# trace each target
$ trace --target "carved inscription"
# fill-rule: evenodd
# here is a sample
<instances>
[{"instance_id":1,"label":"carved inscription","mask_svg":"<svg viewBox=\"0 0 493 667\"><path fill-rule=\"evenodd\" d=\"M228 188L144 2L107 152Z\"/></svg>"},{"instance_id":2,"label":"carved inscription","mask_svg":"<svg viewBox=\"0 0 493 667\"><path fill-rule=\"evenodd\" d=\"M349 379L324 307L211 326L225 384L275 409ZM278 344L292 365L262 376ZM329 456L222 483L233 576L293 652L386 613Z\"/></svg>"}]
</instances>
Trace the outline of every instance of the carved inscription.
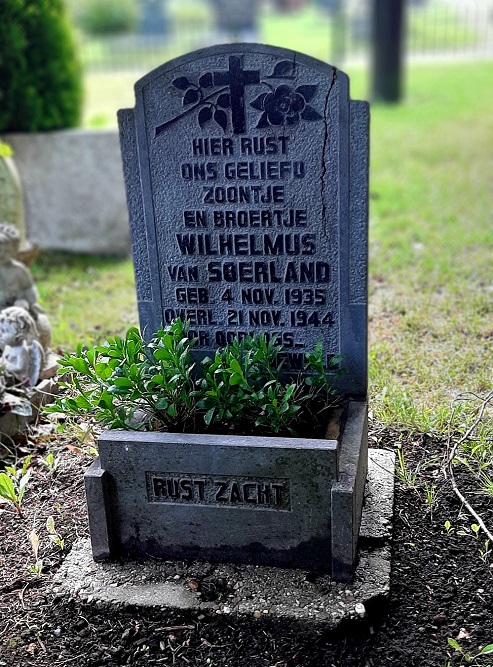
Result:
<instances>
[{"instance_id":1,"label":"carved inscription","mask_svg":"<svg viewBox=\"0 0 493 667\"><path fill-rule=\"evenodd\" d=\"M326 135L327 118L320 112L325 99L320 93L321 86L291 61L273 62L265 71L242 56L229 56L224 58L224 68L216 65L209 71L175 74L168 87L177 113L154 128L155 149L167 145L161 136L182 119L188 119L178 159L171 166L169 183L175 183L178 194L173 214L162 220L164 255L161 273L163 294L162 323L168 326L177 316L191 321L190 336L199 339L193 350L210 354L211 349L262 331L270 338L276 336L286 350L285 369L298 371L302 367L303 353L322 337L327 355L339 351L339 270L337 262L337 235L329 239L322 213L320 164L313 156Z\"/></svg>"},{"instance_id":2,"label":"carved inscription","mask_svg":"<svg viewBox=\"0 0 493 667\"><path fill-rule=\"evenodd\" d=\"M166 268L169 279L174 284L173 295L176 300L163 310L163 322L169 325L177 316L190 320L193 335L198 337L198 348L225 345L236 336L241 337L263 330L271 336L276 335L285 348L304 348L303 336L298 336L295 331L309 327L318 328L334 326L334 315L329 307L328 290L333 280L330 262L318 259L318 234L309 223L308 210L289 205L291 189L308 176L304 160L290 159L290 135L282 132L266 136L194 137L189 140L190 160L177 166L179 180L195 183L197 208L186 208L182 213L182 224L174 234L175 252L184 262L168 264ZM286 359L288 367L298 371L302 366L302 355L289 354ZM217 284L224 284L225 289L217 291Z\"/></svg>"},{"instance_id":3,"label":"carved inscription","mask_svg":"<svg viewBox=\"0 0 493 667\"><path fill-rule=\"evenodd\" d=\"M152 503L211 505L218 507L233 507L263 510L280 510L291 511L290 484L289 479L282 478L278 479L265 478L233 477L218 475L185 474L164 472L146 472L146 484L148 501Z\"/></svg>"}]
</instances>

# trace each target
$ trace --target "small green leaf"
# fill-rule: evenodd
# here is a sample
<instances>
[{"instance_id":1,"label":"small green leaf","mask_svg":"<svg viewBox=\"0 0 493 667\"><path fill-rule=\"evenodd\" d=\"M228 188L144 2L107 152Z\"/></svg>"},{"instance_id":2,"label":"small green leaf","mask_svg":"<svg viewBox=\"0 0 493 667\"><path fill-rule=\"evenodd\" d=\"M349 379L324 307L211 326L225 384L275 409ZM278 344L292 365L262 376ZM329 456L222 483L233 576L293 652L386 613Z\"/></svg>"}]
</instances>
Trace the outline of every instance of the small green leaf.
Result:
<instances>
[{"instance_id":1,"label":"small green leaf","mask_svg":"<svg viewBox=\"0 0 493 667\"><path fill-rule=\"evenodd\" d=\"M490 644L486 646L480 651L480 655L483 655L488 654L493 652L493 644Z\"/></svg>"},{"instance_id":2,"label":"small green leaf","mask_svg":"<svg viewBox=\"0 0 493 667\"><path fill-rule=\"evenodd\" d=\"M24 475L26 472L31 463L33 456L34 455L28 455L25 459L23 463L21 471L21 475Z\"/></svg>"},{"instance_id":3,"label":"small green leaf","mask_svg":"<svg viewBox=\"0 0 493 667\"><path fill-rule=\"evenodd\" d=\"M209 426L213 418L215 410L215 408L212 408L206 412L204 416L204 422L205 422L207 426Z\"/></svg>"},{"instance_id":4,"label":"small green leaf","mask_svg":"<svg viewBox=\"0 0 493 667\"><path fill-rule=\"evenodd\" d=\"M111 349L111 348L106 350L106 355L111 358L121 359L122 357L121 351L115 349Z\"/></svg>"},{"instance_id":5,"label":"small green leaf","mask_svg":"<svg viewBox=\"0 0 493 667\"><path fill-rule=\"evenodd\" d=\"M108 409L112 409L113 407L113 396L106 390L104 390L99 398L97 402L97 406L103 408Z\"/></svg>"},{"instance_id":6,"label":"small green leaf","mask_svg":"<svg viewBox=\"0 0 493 667\"><path fill-rule=\"evenodd\" d=\"M460 646L456 640L452 638L448 638L447 640L449 645L456 650L462 653L462 650Z\"/></svg>"},{"instance_id":7,"label":"small green leaf","mask_svg":"<svg viewBox=\"0 0 493 667\"><path fill-rule=\"evenodd\" d=\"M75 400L78 408L81 409L91 409L92 405L88 399L84 396L82 395L78 395Z\"/></svg>"},{"instance_id":8,"label":"small green leaf","mask_svg":"<svg viewBox=\"0 0 493 667\"><path fill-rule=\"evenodd\" d=\"M11 479L8 475L4 473L0 473L0 497L15 503L17 502L17 495L13 483Z\"/></svg>"},{"instance_id":9,"label":"small green leaf","mask_svg":"<svg viewBox=\"0 0 493 667\"><path fill-rule=\"evenodd\" d=\"M106 363L100 362L96 364L94 369L97 376L98 377L106 381L113 373L113 369Z\"/></svg>"},{"instance_id":10,"label":"small green leaf","mask_svg":"<svg viewBox=\"0 0 493 667\"><path fill-rule=\"evenodd\" d=\"M29 469L22 477L19 483L18 501L19 503L20 504L24 495L25 490L30 477L31 472Z\"/></svg>"},{"instance_id":11,"label":"small green leaf","mask_svg":"<svg viewBox=\"0 0 493 667\"><path fill-rule=\"evenodd\" d=\"M70 364L77 372L85 374L89 374L89 368L86 360L80 357L70 357Z\"/></svg>"},{"instance_id":12,"label":"small green leaf","mask_svg":"<svg viewBox=\"0 0 493 667\"><path fill-rule=\"evenodd\" d=\"M167 360L170 358L170 354L168 350L164 348L158 348L154 350L153 355L156 360L161 361Z\"/></svg>"},{"instance_id":13,"label":"small green leaf","mask_svg":"<svg viewBox=\"0 0 493 667\"><path fill-rule=\"evenodd\" d=\"M168 409L169 403L168 399L165 397L160 397L156 402L155 406L158 411L165 411Z\"/></svg>"},{"instance_id":14,"label":"small green leaf","mask_svg":"<svg viewBox=\"0 0 493 667\"><path fill-rule=\"evenodd\" d=\"M134 387L134 383L129 379L124 377L117 377L119 378L114 378L113 383L114 385L120 389L129 389Z\"/></svg>"},{"instance_id":15,"label":"small green leaf","mask_svg":"<svg viewBox=\"0 0 493 667\"><path fill-rule=\"evenodd\" d=\"M13 150L10 145L1 141L0 142L0 157L5 158L12 157L14 153Z\"/></svg>"},{"instance_id":16,"label":"small green leaf","mask_svg":"<svg viewBox=\"0 0 493 667\"><path fill-rule=\"evenodd\" d=\"M54 535L56 534L54 518L51 515L47 518L46 523L46 529L49 534Z\"/></svg>"},{"instance_id":17,"label":"small green leaf","mask_svg":"<svg viewBox=\"0 0 493 667\"><path fill-rule=\"evenodd\" d=\"M240 375L243 375L243 371L239 362L237 359L232 359L230 363L230 368L236 373Z\"/></svg>"},{"instance_id":18,"label":"small green leaf","mask_svg":"<svg viewBox=\"0 0 493 667\"><path fill-rule=\"evenodd\" d=\"M292 396L295 390L295 386L294 384L290 384L286 389L284 400L288 401Z\"/></svg>"}]
</instances>

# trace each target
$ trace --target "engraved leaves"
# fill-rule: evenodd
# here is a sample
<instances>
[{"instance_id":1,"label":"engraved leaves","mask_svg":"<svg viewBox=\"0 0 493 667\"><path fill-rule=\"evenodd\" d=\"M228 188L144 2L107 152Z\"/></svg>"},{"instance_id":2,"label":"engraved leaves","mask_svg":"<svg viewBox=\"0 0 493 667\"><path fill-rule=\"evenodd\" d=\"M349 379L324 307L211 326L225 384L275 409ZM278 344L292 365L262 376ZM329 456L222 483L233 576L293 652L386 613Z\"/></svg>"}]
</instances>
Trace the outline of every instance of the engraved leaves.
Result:
<instances>
[{"instance_id":1,"label":"engraved leaves","mask_svg":"<svg viewBox=\"0 0 493 667\"><path fill-rule=\"evenodd\" d=\"M274 67L273 73L269 75L265 78L294 78L296 64L292 61L279 61Z\"/></svg>"},{"instance_id":2,"label":"engraved leaves","mask_svg":"<svg viewBox=\"0 0 493 667\"><path fill-rule=\"evenodd\" d=\"M200 75L196 84L188 76L179 76L172 81L172 85L182 93L182 104L184 111L175 118L156 128L156 137L172 122L198 109L198 124L203 130L211 121L226 132L232 122L233 133L242 133L246 130L245 93L247 86L258 85L268 88L268 92L262 92L249 105L261 113L256 125L259 129L282 126L287 127L296 125L302 121L318 121L324 118L310 103L318 88L318 84L306 84L295 87L289 80L295 80L296 62L288 60L281 60L274 65L272 72L260 80L259 71L243 70L240 57L230 57L229 70L221 72L206 72ZM285 83L271 83L272 79L285 80ZM233 102L230 93L235 95Z\"/></svg>"},{"instance_id":3,"label":"engraved leaves","mask_svg":"<svg viewBox=\"0 0 493 667\"><path fill-rule=\"evenodd\" d=\"M263 112L256 126L258 128L265 128L271 126L290 126L298 124L300 120L311 121L321 120L323 118L309 103L317 91L317 84L311 85L301 85L295 89L285 84L281 84L267 93L262 93L250 104L253 108Z\"/></svg>"},{"instance_id":4,"label":"engraved leaves","mask_svg":"<svg viewBox=\"0 0 493 667\"><path fill-rule=\"evenodd\" d=\"M175 79L172 81L172 85L179 89L183 91L193 85L187 77L183 76Z\"/></svg>"},{"instance_id":5,"label":"engraved leaves","mask_svg":"<svg viewBox=\"0 0 493 667\"><path fill-rule=\"evenodd\" d=\"M225 132L228 126L228 116L225 110L231 109L231 99L226 87L211 92L207 95L206 93L215 87L212 72L206 72L199 77L198 84L193 83L188 77L182 76L177 78L172 81L172 85L179 90L183 91L182 106L185 107L192 105L197 107L201 107L198 116L198 121L201 128L211 121L214 121Z\"/></svg>"}]
</instances>

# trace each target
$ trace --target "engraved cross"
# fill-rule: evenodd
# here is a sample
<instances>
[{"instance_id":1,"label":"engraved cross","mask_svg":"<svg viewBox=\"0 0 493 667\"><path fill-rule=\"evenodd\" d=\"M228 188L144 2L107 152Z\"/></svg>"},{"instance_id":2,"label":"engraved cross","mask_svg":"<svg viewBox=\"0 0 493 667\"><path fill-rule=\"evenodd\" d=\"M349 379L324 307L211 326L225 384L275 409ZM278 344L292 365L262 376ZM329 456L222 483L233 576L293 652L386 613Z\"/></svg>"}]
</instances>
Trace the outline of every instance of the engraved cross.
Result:
<instances>
[{"instance_id":1,"label":"engraved cross","mask_svg":"<svg viewBox=\"0 0 493 667\"><path fill-rule=\"evenodd\" d=\"M229 70L226 71L214 72L214 84L217 86L228 85L230 90L231 106L231 114L233 126L233 130L235 134L241 134L246 132L245 95L245 87L249 85L260 84L260 70L243 70L242 65L241 58L237 56L229 56Z\"/></svg>"}]
</instances>

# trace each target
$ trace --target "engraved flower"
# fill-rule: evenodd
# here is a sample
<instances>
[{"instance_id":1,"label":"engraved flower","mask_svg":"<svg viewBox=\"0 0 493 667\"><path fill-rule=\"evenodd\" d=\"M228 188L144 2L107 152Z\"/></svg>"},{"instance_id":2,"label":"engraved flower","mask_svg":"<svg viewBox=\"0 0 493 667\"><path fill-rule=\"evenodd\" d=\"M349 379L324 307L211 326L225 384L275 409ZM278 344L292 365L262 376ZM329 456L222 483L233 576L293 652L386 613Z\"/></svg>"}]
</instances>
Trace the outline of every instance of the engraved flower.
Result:
<instances>
[{"instance_id":1,"label":"engraved flower","mask_svg":"<svg viewBox=\"0 0 493 667\"><path fill-rule=\"evenodd\" d=\"M264 101L264 110L266 111L269 124L278 126L286 124L291 125L298 123L300 119L300 114L306 106L306 102L302 95L296 92L287 85L280 85L272 92L267 95Z\"/></svg>"},{"instance_id":2,"label":"engraved flower","mask_svg":"<svg viewBox=\"0 0 493 667\"><path fill-rule=\"evenodd\" d=\"M314 120L318 120L322 118L308 103L315 93L317 86L313 85L300 86L295 89L289 86L283 84L278 86L269 93L263 93L256 98L251 104L252 107L263 112L257 124L257 128L264 128L270 126L288 126L298 124L301 119L310 121Z\"/></svg>"}]
</instances>

